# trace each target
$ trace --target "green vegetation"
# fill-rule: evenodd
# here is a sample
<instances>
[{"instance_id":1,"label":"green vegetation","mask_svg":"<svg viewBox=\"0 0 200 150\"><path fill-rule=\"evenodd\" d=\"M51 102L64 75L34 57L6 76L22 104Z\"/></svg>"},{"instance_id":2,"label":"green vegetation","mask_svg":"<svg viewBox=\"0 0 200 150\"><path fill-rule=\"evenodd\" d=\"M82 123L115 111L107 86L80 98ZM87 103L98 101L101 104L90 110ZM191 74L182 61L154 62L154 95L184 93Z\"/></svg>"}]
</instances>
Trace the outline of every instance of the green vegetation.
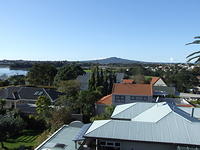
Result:
<instances>
[{"instance_id":1,"label":"green vegetation","mask_svg":"<svg viewBox=\"0 0 200 150\"><path fill-rule=\"evenodd\" d=\"M22 118L17 113L13 111L9 111L5 112L5 115L4 112L2 111L0 111L4 113L2 113L0 115L0 137L1 147L6 149L3 142L12 137L19 134L20 132L24 127L24 122Z\"/></svg>"},{"instance_id":2,"label":"green vegetation","mask_svg":"<svg viewBox=\"0 0 200 150\"><path fill-rule=\"evenodd\" d=\"M89 89L90 91L95 90L99 90L103 96L106 95L110 94L112 91L113 84L116 83L116 76L114 72L112 70L108 69L107 69L104 71L97 66L92 69L92 73L91 77L89 81Z\"/></svg>"},{"instance_id":3,"label":"green vegetation","mask_svg":"<svg viewBox=\"0 0 200 150\"><path fill-rule=\"evenodd\" d=\"M35 64L30 70L27 75L27 81L28 81L30 85L49 85L47 86L53 85L54 77L55 77L57 73L57 69L52 65L48 64Z\"/></svg>"},{"instance_id":4,"label":"green vegetation","mask_svg":"<svg viewBox=\"0 0 200 150\"><path fill-rule=\"evenodd\" d=\"M36 140L41 133L41 131L33 130L23 130L21 133L15 136L9 138L5 141L3 142L4 146L5 147L10 150L17 150L21 148L29 149L33 149L33 148L36 144Z\"/></svg>"},{"instance_id":5,"label":"green vegetation","mask_svg":"<svg viewBox=\"0 0 200 150\"><path fill-rule=\"evenodd\" d=\"M76 65L66 65L62 67L58 70L58 72L55 77L54 80L54 84L58 86L60 82L69 80L73 80L77 78L79 74L80 75L83 75L85 73L83 69L80 66Z\"/></svg>"},{"instance_id":6,"label":"green vegetation","mask_svg":"<svg viewBox=\"0 0 200 150\"><path fill-rule=\"evenodd\" d=\"M91 73L93 71L91 69L87 69L83 71Z\"/></svg>"},{"instance_id":7,"label":"green vegetation","mask_svg":"<svg viewBox=\"0 0 200 150\"><path fill-rule=\"evenodd\" d=\"M90 121L92 122L96 120L103 120L110 119L111 116L114 110L115 106L111 105L112 106L106 106L105 109L104 113L103 113L99 115L97 115L93 117L91 117Z\"/></svg>"},{"instance_id":8,"label":"green vegetation","mask_svg":"<svg viewBox=\"0 0 200 150\"><path fill-rule=\"evenodd\" d=\"M191 101L189 102L197 107L200 107L200 100L192 100L194 101Z\"/></svg>"}]
</instances>

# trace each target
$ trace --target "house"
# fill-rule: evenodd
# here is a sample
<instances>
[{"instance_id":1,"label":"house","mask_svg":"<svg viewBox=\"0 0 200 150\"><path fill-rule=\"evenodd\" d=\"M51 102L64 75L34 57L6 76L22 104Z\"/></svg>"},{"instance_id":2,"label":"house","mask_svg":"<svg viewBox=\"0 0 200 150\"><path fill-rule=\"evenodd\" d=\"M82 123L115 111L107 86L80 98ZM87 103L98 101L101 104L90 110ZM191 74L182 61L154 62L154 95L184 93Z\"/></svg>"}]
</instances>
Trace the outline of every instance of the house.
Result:
<instances>
[{"instance_id":1,"label":"house","mask_svg":"<svg viewBox=\"0 0 200 150\"><path fill-rule=\"evenodd\" d=\"M84 125L82 122L78 121L75 121L69 124L70 125L65 125L63 126L52 135L36 148L34 149L37 150L76 150L80 148L80 144L78 144L78 142L81 143L84 139L85 138L81 138L79 133L83 131L82 129L87 130L89 126L87 125L89 124Z\"/></svg>"},{"instance_id":2,"label":"house","mask_svg":"<svg viewBox=\"0 0 200 150\"><path fill-rule=\"evenodd\" d=\"M196 131L200 130L200 119L199 110L196 114L194 108L189 111L180 108L165 102L157 103L137 102L135 103L125 104L116 106L110 120L102 120L94 121L84 135L86 142L89 148L91 144L96 146L94 147L99 150L186 150L190 150L194 149L196 150L200 150L200 134Z\"/></svg>"},{"instance_id":3,"label":"house","mask_svg":"<svg viewBox=\"0 0 200 150\"><path fill-rule=\"evenodd\" d=\"M104 112L105 106L108 105L116 105L129 103L138 102L151 102L155 101L153 98L153 93L151 84L132 84L126 83L128 84L122 83L117 83L113 85L112 94L105 96L98 101L97 100L96 107L96 113L99 114L103 112Z\"/></svg>"},{"instance_id":4,"label":"house","mask_svg":"<svg viewBox=\"0 0 200 150\"><path fill-rule=\"evenodd\" d=\"M83 90L88 90L89 80L91 76L91 73L89 72L84 73L86 74L80 75L75 79L80 83L80 89Z\"/></svg>"},{"instance_id":5,"label":"house","mask_svg":"<svg viewBox=\"0 0 200 150\"><path fill-rule=\"evenodd\" d=\"M137 101L153 101L153 97L152 86L149 84L131 84L117 83L113 85L113 87L112 94L105 96L98 101L97 104L113 105L117 105L121 104L130 103Z\"/></svg>"},{"instance_id":6,"label":"house","mask_svg":"<svg viewBox=\"0 0 200 150\"><path fill-rule=\"evenodd\" d=\"M16 86L12 86L10 87L4 88L0 90L0 98L6 100L6 108L17 108L21 110L22 111L29 113L33 112L33 111L35 108L35 103L37 100L39 96L45 96L50 99L53 104L59 96L63 94L52 89L43 88L35 87L28 87L22 86L24 87Z\"/></svg>"},{"instance_id":7,"label":"house","mask_svg":"<svg viewBox=\"0 0 200 150\"><path fill-rule=\"evenodd\" d=\"M117 83L113 85L112 96L112 104L115 105L130 103L137 101L153 101L153 95L152 86L149 84L129 84Z\"/></svg>"},{"instance_id":8,"label":"house","mask_svg":"<svg viewBox=\"0 0 200 150\"><path fill-rule=\"evenodd\" d=\"M166 83L161 79L163 78L157 77L152 77L150 83L151 84L154 86L167 86Z\"/></svg>"},{"instance_id":9,"label":"house","mask_svg":"<svg viewBox=\"0 0 200 150\"><path fill-rule=\"evenodd\" d=\"M123 78L122 83L127 84L133 84L134 82L134 80L132 79L124 79Z\"/></svg>"}]
</instances>

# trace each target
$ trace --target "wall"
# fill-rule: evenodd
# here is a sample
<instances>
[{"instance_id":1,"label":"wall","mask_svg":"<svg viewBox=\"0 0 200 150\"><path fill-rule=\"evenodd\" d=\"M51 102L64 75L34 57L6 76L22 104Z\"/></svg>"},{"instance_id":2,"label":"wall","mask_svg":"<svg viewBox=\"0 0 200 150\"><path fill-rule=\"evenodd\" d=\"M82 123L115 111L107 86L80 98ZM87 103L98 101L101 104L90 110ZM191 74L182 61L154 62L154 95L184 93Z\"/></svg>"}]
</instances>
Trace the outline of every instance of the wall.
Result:
<instances>
[{"instance_id":1,"label":"wall","mask_svg":"<svg viewBox=\"0 0 200 150\"><path fill-rule=\"evenodd\" d=\"M103 113L105 110L106 105L104 104L95 104L95 109L96 115Z\"/></svg>"},{"instance_id":2,"label":"wall","mask_svg":"<svg viewBox=\"0 0 200 150\"><path fill-rule=\"evenodd\" d=\"M160 79L153 85L156 86L167 86L163 80L161 79Z\"/></svg>"},{"instance_id":3,"label":"wall","mask_svg":"<svg viewBox=\"0 0 200 150\"><path fill-rule=\"evenodd\" d=\"M127 142L123 141L125 142L121 142L121 149L119 150L175 150L177 149L176 145L170 144L153 143L139 142Z\"/></svg>"},{"instance_id":4,"label":"wall","mask_svg":"<svg viewBox=\"0 0 200 150\"><path fill-rule=\"evenodd\" d=\"M100 139L102 140L98 140L98 149L100 150L105 149L109 149L126 150L177 150L177 146L174 144L167 144L151 142L139 142L129 141L113 140L106 140ZM107 144L109 143L113 143L113 145L111 146ZM104 143L104 147L102 144L100 143ZM116 144L116 143L118 143L117 147ZM119 145L120 143L120 147Z\"/></svg>"},{"instance_id":5,"label":"wall","mask_svg":"<svg viewBox=\"0 0 200 150\"><path fill-rule=\"evenodd\" d=\"M134 95L119 95L121 96L125 96L125 100L123 101L124 100L120 101L122 102L116 101L116 96L118 95L114 94L112 96L112 104L115 105L125 104L129 103L140 102L152 102L155 100L151 97L153 96L148 96ZM131 96L133 96L137 98L132 100L131 100ZM144 99L140 99L140 98L144 97L146 98Z\"/></svg>"}]
</instances>

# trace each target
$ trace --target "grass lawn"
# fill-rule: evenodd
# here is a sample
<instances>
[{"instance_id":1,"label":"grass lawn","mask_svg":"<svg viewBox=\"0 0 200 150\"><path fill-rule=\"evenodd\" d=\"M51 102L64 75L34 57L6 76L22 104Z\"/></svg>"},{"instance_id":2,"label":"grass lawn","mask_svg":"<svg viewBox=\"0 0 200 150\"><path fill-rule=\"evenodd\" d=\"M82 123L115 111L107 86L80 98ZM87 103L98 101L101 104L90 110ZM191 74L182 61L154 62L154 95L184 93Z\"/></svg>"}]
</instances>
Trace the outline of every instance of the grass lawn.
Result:
<instances>
[{"instance_id":1,"label":"grass lawn","mask_svg":"<svg viewBox=\"0 0 200 150\"><path fill-rule=\"evenodd\" d=\"M91 73L92 71L89 69L83 71Z\"/></svg>"},{"instance_id":2,"label":"grass lawn","mask_svg":"<svg viewBox=\"0 0 200 150\"><path fill-rule=\"evenodd\" d=\"M36 139L41 133L42 132L31 130L23 130L21 134L19 135L6 140L4 143L4 146L8 148L10 150L17 150L22 146L26 147L26 149L32 149L33 145L34 147L36 143Z\"/></svg>"}]
</instances>

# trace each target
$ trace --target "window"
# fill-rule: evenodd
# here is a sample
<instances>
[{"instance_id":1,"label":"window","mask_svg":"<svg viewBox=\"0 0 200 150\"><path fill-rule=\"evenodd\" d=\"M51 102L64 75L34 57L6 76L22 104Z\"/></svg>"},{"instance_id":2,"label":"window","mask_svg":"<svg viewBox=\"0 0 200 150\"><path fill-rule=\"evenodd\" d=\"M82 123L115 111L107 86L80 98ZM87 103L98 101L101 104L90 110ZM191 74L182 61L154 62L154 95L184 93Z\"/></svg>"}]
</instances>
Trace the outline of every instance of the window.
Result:
<instances>
[{"instance_id":1,"label":"window","mask_svg":"<svg viewBox=\"0 0 200 150\"><path fill-rule=\"evenodd\" d=\"M130 100L136 100L136 97L134 96L130 96Z\"/></svg>"},{"instance_id":2,"label":"window","mask_svg":"<svg viewBox=\"0 0 200 150\"><path fill-rule=\"evenodd\" d=\"M144 96L143 99L144 100L148 100L148 97Z\"/></svg>"},{"instance_id":3,"label":"window","mask_svg":"<svg viewBox=\"0 0 200 150\"><path fill-rule=\"evenodd\" d=\"M107 142L104 141L100 142L100 145L106 145L106 143Z\"/></svg>"},{"instance_id":4,"label":"window","mask_svg":"<svg viewBox=\"0 0 200 150\"><path fill-rule=\"evenodd\" d=\"M115 102L118 102L125 103L125 96L119 95L115 95Z\"/></svg>"},{"instance_id":5,"label":"window","mask_svg":"<svg viewBox=\"0 0 200 150\"><path fill-rule=\"evenodd\" d=\"M116 148L117 147L120 147L120 143L115 143Z\"/></svg>"},{"instance_id":6,"label":"window","mask_svg":"<svg viewBox=\"0 0 200 150\"><path fill-rule=\"evenodd\" d=\"M114 144L110 142L107 142L108 147L109 146L113 146Z\"/></svg>"},{"instance_id":7,"label":"window","mask_svg":"<svg viewBox=\"0 0 200 150\"><path fill-rule=\"evenodd\" d=\"M148 97L146 96L137 96L136 95L135 100L148 100Z\"/></svg>"}]
</instances>

